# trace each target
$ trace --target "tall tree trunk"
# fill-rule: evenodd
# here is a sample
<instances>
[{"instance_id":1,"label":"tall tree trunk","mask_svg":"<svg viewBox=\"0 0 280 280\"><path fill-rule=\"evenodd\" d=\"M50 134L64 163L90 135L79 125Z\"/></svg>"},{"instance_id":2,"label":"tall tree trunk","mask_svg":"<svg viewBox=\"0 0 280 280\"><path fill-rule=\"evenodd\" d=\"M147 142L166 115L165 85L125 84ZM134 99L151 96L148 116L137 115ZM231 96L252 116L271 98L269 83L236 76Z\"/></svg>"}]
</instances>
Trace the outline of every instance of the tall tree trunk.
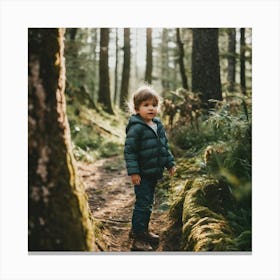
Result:
<instances>
[{"instance_id":1,"label":"tall tree trunk","mask_svg":"<svg viewBox=\"0 0 280 280\"><path fill-rule=\"evenodd\" d=\"M135 80L138 81L139 79L138 64L138 59L137 61L138 55L138 28L136 28L135 31L135 43L134 58L134 66L135 76Z\"/></svg>"},{"instance_id":2,"label":"tall tree trunk","mask_svg":"<svg viewBox=\"0 0 280 280\"><path fill-rule=\"evenodd\" d=\"M234 92L235 88L235 84L236 66L236 31L234 28L230 28L229 30L228 28L228 76L227 78L229 86L228 87L229 92Z\"/></svg>"},{"instance_id":3,"label":"tall tree trunk","mask_svg":"<svg viewBox=\"0 0 280 280\"><path fill-rule=\"evenodd\" d=\"M115 53L116 57L115 62L115 75L114 92L114 103L117 104L117 100L118 86L118 49L119 51L118 42L118 28L116 28L115 31L116 35L115 42L116 51Z\"/></svg>"},{"instance_id":4,"label":"tall tree trunk","mask_svg":"<svg viewBox=\"0 0 280 280\"><path fill-rule=\"evenodd\" d=\"M92 99L94 102L95 104L97 97L97 91L98 73L98 69L99 67L97 59L98 57L97 51L98 39L98 31L95 27L93 30L92 28L92 61L93 67L92 65L93 70L92 93Z\"/></svg>"},{"instance_id":5,"label":"tall tree trunk","mask_svg":"<svg viewBox=\"0 0 280 280\"><path fill-rule=\"evenodd\" d=\"M71 41L75 41L76 36L77 32L78 29L76 28L70 28L69 33L70 31L70 39Z\"/></svg>"},{"instance_id":6,"label":"tall tree trunk","mask_svg":"<svg viewBox=\"0 0 280 280\"><path fill-rule=\"evenodd\" d=\"M163 28L162 33L161 52L161 82L163 90L163 97L166 95L167 91L169 88L169 73L168 68L169 70L168 59L168 30L167 28Z\"/></svg>"},{"instance_id":7,"label":"tall tree trunk","mask_svg":"<svg viewBox=\"0 0 280 280\"><path fill-rule=\"evenodd\" d=\"M245 67L245 50L246 46L245 41L245 28L241 28L240 31L240 80L241 92L246 95L246 84Z\"/></svg>"},{"instance_id":8,"label":"tall tree trunk","mask_svg":"<svg viewBox=\"0 0 280 280\"><path fill-rule=\"evenodd\" d=\"M126 108L126 103L128 96L129 85L130 71L131 58L130 41L130 29L128 28L124 28L124 58L122 76L121 88L120 99L120 106L123 110L124 109Z\"/></svg>"},{"instance_id":9,"label":"tall tree trunk","mask_svg":"<svg viewBox=\"0 0 280 280\"><path fill-rule=\"evenodd\" d=\"M184 89L188 90L189 89L188 86L187 77L185 72L184 59L184 46L181 40L180 32L180 28L176 28L176 36L178 48L179 56L179 64L181 77L182 81L182 85Z\"/></svg>"},{"instance_id":10,"label":"tall tree trunk","mask_svg":"<svg viewBox=\"0 0 280 280\"><path fill-rule=\"evenodd\" d=\"M104 109L107 113L112 114L114 113L113 110L111 101L110 90L109 67L108 62L109 36L109 28L101 28L100 31L100 48L99 81L99 85L98 102L99 102L104 105Z\"/></svg>"},{"instance_id":11,"label":"tall tree trunk","mask_svg":"<svg viewBox=\"0 0 280 280\"><path fill-rule=\"evenodd\" d=\"M63 54L64 48L64 29L40 29L28 29L28 151L28 251L88 251L95 250L93 227L85 191L82 183L78 177L72 151L69 126L66 114L66 105L64 92L65 84L65 67Z\"/></svg>"},{"instance_id":12,"label":"tall tree trunk","mask_svg":"<svg viewBox=\"0 0 280 280\"><path fill-rule=\"evenodd\" d=\"M222 100L222 94L220 76L219 54L218 43L218 37L219 29L215 28L194 28L193 31L192 63L192 90L195 92L200 92L203 104L206 107L212 107L212 103L209 103L209 99Z\"/></svg>"},{"instance_id":13,"label":"tall tree trunk","mask_svg":"<svg viewBox=\"0 0 280 280\"><path fill-rule=\"evenodd\" d=\"M146 64L145 81L148 82L150 85L152 82L152 69L153 65L152 56L152 28L147 28L146 31Z\"/></svg>"}]
</instances>

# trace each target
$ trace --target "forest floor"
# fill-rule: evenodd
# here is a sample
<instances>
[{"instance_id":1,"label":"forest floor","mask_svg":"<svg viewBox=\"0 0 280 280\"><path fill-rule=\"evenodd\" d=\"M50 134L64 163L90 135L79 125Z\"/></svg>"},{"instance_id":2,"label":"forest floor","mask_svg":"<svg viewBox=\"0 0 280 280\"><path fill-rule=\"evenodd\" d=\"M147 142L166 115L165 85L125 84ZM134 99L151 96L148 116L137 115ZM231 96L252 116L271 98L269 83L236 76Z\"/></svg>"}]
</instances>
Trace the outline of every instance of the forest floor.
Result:
<instances>
[{"instance_id":1,"label":"forest floor","mask_svg":"<svg viewBox=\"0 0 280 280\"><path fill-rule=\"evenodd\" d=\"M130 252L131 242L129 238L129 233L131 226L131 219L134 203L134 190L129 175L128 177L122 156L113 156L115 157L102 158L93 163L88 163L80 161L78 163L79 174L83 179L88 197L89 206L93 216L98 222L101 228L101 232L97 242L100 251L115 252ZM154 207L150 223L150 230L161 237L168 224L167 208L162 207L156 195ZM163 243L161 243L155 251L163 251Z\"/></svg>"}]
</instances>

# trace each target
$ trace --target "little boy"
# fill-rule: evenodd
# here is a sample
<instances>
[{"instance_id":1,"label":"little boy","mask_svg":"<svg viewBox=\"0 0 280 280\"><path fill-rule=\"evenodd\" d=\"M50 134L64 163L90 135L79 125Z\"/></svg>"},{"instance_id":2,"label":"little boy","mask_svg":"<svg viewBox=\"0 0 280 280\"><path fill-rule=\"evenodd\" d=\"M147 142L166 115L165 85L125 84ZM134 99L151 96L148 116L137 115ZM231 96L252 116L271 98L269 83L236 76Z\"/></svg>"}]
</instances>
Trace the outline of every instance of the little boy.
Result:
<instances>
[{"instance_id":1,"label":"little boy","mask_svg":"<svg viewBox=\"0 0 280 280\"><path fill-rule=\"evenodd\" d=\"M132 251L149 251L153 250L152 245L157 245L159 241L159 236L149 231L148 229L154 198L154 193L157 182L162 176L164 168L168 169L170 175L175 174L175 167L174 158L169 149L168 143L165 131L162 123L156 116L158 112L160 99L157 93L149 86L142 86L132 95L132 107L134 111L129 120L126 130L126 138L124 152L127 171L131 178L134 188L136 198L132 218L132 228L129 236L133 238Z\"/></svg>"}]
</instances>

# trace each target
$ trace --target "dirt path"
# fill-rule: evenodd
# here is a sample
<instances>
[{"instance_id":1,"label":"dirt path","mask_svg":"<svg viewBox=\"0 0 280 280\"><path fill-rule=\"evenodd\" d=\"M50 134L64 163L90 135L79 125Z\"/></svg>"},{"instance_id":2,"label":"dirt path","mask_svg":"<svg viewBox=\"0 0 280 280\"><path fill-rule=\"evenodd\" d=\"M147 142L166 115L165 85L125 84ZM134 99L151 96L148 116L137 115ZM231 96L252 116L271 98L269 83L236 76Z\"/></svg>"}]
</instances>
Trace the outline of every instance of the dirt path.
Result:
<instances>
[{"instance_id":1,"label":"dirt path","mask_svg":"<svg viewBox=\"0 0 280 280\"><path fill-rule=\"evenodd\" d=\"M80 176L83 178L88 196L90 208L94 217L102 223L102 236L100 246L102 251L117 252L129 252L131 244L128 236L131 225L131 218L134 201L134 191L129 178L127 175L123 159L119 156L116 157L104 158L90 164L82 162L78 162L78 168ZM161 236L166 223L166 210L161 210L158 203L155 203L150 225L151 230ZM162 246L159 246L157 251L162 251Z\"/></svg>"}]
</instances>

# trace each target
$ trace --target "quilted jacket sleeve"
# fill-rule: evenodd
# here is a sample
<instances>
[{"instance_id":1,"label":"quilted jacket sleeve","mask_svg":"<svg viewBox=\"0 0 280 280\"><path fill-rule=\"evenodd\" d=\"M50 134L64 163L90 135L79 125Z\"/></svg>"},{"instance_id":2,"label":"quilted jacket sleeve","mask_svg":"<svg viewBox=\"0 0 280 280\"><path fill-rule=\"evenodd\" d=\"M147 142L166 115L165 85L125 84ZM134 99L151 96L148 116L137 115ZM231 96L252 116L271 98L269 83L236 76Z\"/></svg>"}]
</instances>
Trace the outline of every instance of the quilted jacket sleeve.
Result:
<instances>
[{"instance_id":1,"label":"quilted jacket sleeve","mask_svg":"<svg viewBox=\"0 0 280 280\"><path fill-rule=\"evenodd\" d=\"M141 134L140 127L136 125L135 125L131 127L130 128L127 133L126 138L124 152L124 156L125 158L127 171L128 175L136 174L140 174L140 171L138 159L139 147Z\"/></svg>"}]
</instances>

